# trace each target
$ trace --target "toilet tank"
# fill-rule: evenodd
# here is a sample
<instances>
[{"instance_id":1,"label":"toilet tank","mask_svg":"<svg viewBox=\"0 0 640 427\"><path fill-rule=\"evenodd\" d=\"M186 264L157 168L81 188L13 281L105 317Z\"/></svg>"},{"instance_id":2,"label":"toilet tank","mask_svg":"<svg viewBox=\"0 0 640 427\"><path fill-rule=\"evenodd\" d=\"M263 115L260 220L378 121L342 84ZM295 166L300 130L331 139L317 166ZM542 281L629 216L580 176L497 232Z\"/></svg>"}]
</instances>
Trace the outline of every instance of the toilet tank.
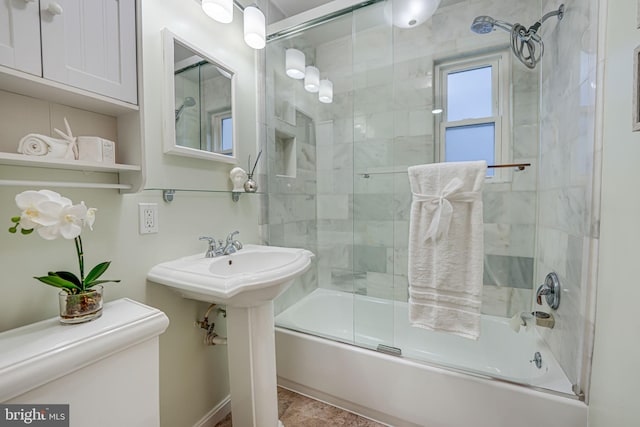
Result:
<instances>
[{"instance_id":1,"label":"toilet tank","mask_svg":"<svg viewBox=\"0 0 640 427\"><path fill-rule=\"evenodd\" d=\"M55 318L0 333L0 403L5 404L41 405L69 404L69 427L146 427L159 426L159 336L168 326L169 320L163 312L126 298L105 304L102 316L91 322L74 325L63 325Z\"/></svg>"}]
</instances>

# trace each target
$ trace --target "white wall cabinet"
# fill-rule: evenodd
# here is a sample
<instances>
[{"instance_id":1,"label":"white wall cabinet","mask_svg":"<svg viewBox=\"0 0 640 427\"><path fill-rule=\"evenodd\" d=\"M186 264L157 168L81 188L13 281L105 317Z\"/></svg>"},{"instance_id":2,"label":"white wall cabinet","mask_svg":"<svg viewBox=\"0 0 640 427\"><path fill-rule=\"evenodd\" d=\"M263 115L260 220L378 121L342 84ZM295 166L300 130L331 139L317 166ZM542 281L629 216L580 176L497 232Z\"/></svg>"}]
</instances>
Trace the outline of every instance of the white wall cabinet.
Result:
<instances>
[{"instance_id":1,"label":"white wall cabinet","mask_svg":"<svg viewBox=\"0 0 640 427\"><path fill-rule=\"evenodd\" d=\"M136 49L136 9L135 0L24 0L4 0L0 6L0 64L54 81L134 104L137 104Z\"/></svg>"},{"instance_id":2,"label":"white wall cabinet","mask_svg":"<svg viewBox=\"0 0 640 427\"><path fill-rule=\"evenodd\" d=\"M5 0L0 3L0 64L35 75L41 76L40 19L40 10L38 1L20 0Z\"/></svg>"},{"instance_id":3,"label":"white wall cabinet","mask_svg":"<svg viewBox=\"0 0 640 427\"><path fill-rule=\"evenodd\" d=\"M27 185L32 180L42 186L43 167L51 185L75 187L115 188L125 192L141 191L144 182L142 113L137 94L142 74L140 28L140 2L136 0L0 0L0 113L0 185ZM54 127L65 129L61 119L68 114L75 135L99 136L116 141L116 165L74 160L51 159L45 156L28 156L16 153L19 140L28 133L40 133L55 137ZM20 115L16 115L15 101L24 104ZM99 127L91 126L92 121L98 120ZM91 121L84 121L84 110Z\"/></svg>"},{"instance_id":4,"label":"white wall cabinet","mask_svg":"<svg viewBox=\"0 0 640 427\"><path fill-rule=\"evenodd\" d=\"M136 31L135 0L40 0L40 9L42 40L43 77L55 81L116 98L131 103L137 103L136 84Z\"/></svg>"}]
</instances>

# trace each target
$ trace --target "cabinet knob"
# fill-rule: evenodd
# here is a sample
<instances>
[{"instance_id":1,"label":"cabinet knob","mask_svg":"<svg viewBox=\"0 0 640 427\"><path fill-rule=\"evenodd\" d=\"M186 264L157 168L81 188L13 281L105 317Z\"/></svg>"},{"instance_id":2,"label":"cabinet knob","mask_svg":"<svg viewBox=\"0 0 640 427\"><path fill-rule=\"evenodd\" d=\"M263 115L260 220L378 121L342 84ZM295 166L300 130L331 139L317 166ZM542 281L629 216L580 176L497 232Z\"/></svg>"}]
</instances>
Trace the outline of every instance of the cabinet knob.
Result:
<instances>
[{"instance_id":1,"label":"cabinet knob","mask_svg":"<svg viewBox=\"0 0 640 427\"><path fill-rule=\"evenodd\" d=\"M63 9L61 5L54 1L48 5L47 10L50 14L55 15L60 15L63 13ZM28 1L30 0L26 0L24 1Z\"/></svg>"}]
</instances>

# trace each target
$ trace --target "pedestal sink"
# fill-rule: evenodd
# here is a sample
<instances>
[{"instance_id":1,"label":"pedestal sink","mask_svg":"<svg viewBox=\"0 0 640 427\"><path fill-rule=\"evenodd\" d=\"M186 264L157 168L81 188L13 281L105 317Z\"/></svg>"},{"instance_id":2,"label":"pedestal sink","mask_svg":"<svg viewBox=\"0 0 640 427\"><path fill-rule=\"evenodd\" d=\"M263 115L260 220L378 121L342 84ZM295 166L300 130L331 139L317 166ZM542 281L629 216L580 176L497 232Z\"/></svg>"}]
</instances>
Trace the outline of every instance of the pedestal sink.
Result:
<instances>
[{"instance_id":1,"label":"pedestal sink","mask_svg":"<svg viewBox=\"0 0 640 427\"><path fill-rule=\"evenodd\" d=\"M148 272L147 279L168 286L186 298L225 305L227 309L227 331L232 413L234 427L275 427L279 425L278 416L275 353L275 339L273 299L279 295L300 275L309 269L314 255L309 250L256 245L246 245L243 249L231 255L207 258L202 254L181 258L156 265Z\"/></svg>"}]
</instances>

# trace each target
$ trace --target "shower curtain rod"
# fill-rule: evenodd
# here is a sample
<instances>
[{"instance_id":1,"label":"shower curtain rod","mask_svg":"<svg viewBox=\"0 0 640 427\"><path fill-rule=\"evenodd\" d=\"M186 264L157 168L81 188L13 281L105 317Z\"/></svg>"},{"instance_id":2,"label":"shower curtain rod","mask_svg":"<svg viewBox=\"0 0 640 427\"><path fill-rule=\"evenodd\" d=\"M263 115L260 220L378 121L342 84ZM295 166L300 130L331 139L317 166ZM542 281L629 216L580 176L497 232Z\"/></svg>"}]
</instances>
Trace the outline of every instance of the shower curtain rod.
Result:
<instances>
[{"instance_id":1,"label":"shower curtain rod","mask_svg":"<svg viewBox=\"0 0 640 427\"><path fill-rule=\"evenodd\" d=\"M292 36L298 33L312 28L348 14L357 10L385 0L362 0L362 1L345 8L327 14L293 26L268 33L266 38L267 42L275 41L283 38Z\"/></svg>"}]
</instances>

